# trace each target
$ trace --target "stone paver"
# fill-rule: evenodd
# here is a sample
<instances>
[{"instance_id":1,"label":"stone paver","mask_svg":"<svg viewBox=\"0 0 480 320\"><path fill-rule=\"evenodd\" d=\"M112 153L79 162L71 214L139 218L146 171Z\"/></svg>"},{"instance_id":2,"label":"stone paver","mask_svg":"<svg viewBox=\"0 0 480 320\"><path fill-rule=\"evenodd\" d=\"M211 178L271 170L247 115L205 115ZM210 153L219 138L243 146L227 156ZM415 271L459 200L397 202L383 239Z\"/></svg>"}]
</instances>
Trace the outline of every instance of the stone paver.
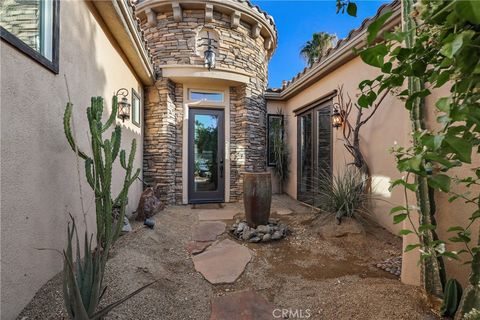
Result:
<instances>
[{"instance_id":1,"label":"stone paver","mask_svg":"<svg viewBox=\"0 0 480 320\"><path fill-rule=\"evenodd\" d=\"M219 220L232 220L236 214L241 213L237 210L233 209L228 209L224 208L222 209L207 209L205 210L201 209L197 209L198 214L199 218L200 221Z\"/></svg>"},{"instance_id":2,"label":"stone paver","mask_svg":"<svg viewBox=\"0 0 480 320\"><path fill-rule=\"evenodd\" d=\"M210 320L270 320L274 318L273 315L274 306L259 294L251 290L245 290L228 295L216 297L212 300L211 309L211 315Z\"/></svg>"},{"instance_id":3,"label":"stone paver","mask_svg":"<svg viewBox=\"0 0 480 320\"><path fill-rule=\"evenodd\" d=\"M246 266L250 261L252 256L249 249L229 239L226 239L216 244L211 246L207 250L202 253L192 257L195 269L203 275L207 281L213 284L228 283L233 283L243 272Z\"/></svg>"},{"instance_id":4,"label":"stone paver","mask_svg":"<svg viewBox=\"0 0 480 320\"><path fill-rule=\"evenodd\" d=\"M280 208L276 210L276 213L279 215L288 215L292 213L292 210L291 210L287 208Z\"/></svg>"},{"instance_id":5,"label":"stone paver","mask_svg":"<svg viewBox=\"0 0 480 320\"><path fill-rule=\"evenodd\" d=\"M193 255L198 254L204 251L207 247L213 243L213 241L201 242L193 241L189 241L185 246L186 251Z\"/></svg>"},{"instance_id":6,"label":"stone paver","mask_svg":"<svg viewBox=\"0 0 480 320\"><path fill-rule=\"evenodd\" d=\"M220 221L204 221L196 225L193 231L192 240L202 242L208 241L212 241L216 240L217 236L218 236L225 232L226 224Z\"/></svg>"}]
</instances>

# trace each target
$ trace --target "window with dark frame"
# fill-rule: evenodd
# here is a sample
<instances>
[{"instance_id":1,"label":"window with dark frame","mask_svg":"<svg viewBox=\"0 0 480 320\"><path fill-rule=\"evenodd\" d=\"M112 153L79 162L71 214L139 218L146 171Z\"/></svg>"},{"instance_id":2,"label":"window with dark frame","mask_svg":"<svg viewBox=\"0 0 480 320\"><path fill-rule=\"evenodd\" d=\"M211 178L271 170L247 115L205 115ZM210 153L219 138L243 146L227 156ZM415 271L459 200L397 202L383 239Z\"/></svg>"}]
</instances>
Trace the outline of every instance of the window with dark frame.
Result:
<instances>
[{"instance_id":1,"label":"window with dark frame","mask_svg":"<svg viewBox=\"0 0 480 320\"><path fill-rule=\"evenodd\" d=\"M139 127L140 127L140 122L141 116L140 118L141 106L141 102L139 94L132 88L132 123Z\"/></svg>"},{"instance_id":2,"label":"window with dark frame","mask_svg":"<svg viewBox=\"0 0 480 320\"><path fill-rule=\"evenodd\" d=\"M59 50L59 0L4 0L0 8L0 33L1 39L13 46L20 51L56 74L58 74Z\"/></svg>"},{"instance_id":3,"label":"window with dark frame","mask_svg":"<svg viewBox=\"0 0 480 320\"><path fill-rule=\"evenodd\" d=\"M281 139L283 142L284 136L284 116L279 114L268 114L267 117L267 166L276 166L276 161L275 157L274 148L275 130L273 130L274 126L277 125L281 128Z\"/></svg>"}]
</instances>

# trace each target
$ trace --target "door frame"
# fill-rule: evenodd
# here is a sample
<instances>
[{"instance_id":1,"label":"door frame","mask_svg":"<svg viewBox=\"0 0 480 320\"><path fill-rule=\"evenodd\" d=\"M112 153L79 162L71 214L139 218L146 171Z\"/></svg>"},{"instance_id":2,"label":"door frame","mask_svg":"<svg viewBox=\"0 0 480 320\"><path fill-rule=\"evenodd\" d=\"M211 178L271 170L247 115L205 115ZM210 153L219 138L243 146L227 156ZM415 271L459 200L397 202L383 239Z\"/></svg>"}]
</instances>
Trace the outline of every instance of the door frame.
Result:
<instances>
[{"instance_id":1,"label":"door frame","mask_svg":"<svg viewBox=\"0 0 480 320\"><path fill-rule=\"evenodd\" d=\"M332 100L329 101L318 103L311 106L310 108L302 110L301 113L296 114L297 120L297 168L297 189L296 196L299 201L303 201L300 193L301 175L302 171L301 164L301 143L300 139L301 135L301 118L299 117L310 114L312 119L311 129L312 139L312 150L311 154L312 172L311 180L312 188L315 188L315 183L314 176L318 166L318 120L317 118L318 112L327 110L327 116L331 117L333 106ZM330 175L333 171L333 131L330 125L330 145L329 156L330 160L329 167Z\"/></svg>"},{"instance_id":2,"label":"door frame","mask_svg":"<svg viewBox=\"0 0 480 320\"><path fill-rule=\"evenodd\" d=\"M188 125L188 183L188 203L221 203L225 202L225 183L226 179L225 160L225 112L223 109L202 107L202 108L189 108ZM215 114L218 115L217 162L217 191L208 191L202 192L194 191L194 129L194 120L196 114L205 115Z\"/></svg>"},{"instance_id":3,"label":"door frame","mask_svg":"<svg viewBox=\"0 0 480 320\"><path fill-rule=\"evenodd\" d=\"M183 96L183 106L181 130L180 134L182 143L181 158L181 172L178 183L181 187L182 193L181 204L189 204L188 197L188 136L189 128L188 120L190 108L198 108L217 109L224 110L225 134L225 202L230 202L230 187L231 183L230 178L231 173L230 166L230 127L231 123L230 106L230 86L226 84L222 85L196 81L194 82L186 82L182 84ZM223 92L224 96L224 101L221 103L216 102L196 101L190 99L189 93L192 90Z\"/></svg>"}]
</instances>

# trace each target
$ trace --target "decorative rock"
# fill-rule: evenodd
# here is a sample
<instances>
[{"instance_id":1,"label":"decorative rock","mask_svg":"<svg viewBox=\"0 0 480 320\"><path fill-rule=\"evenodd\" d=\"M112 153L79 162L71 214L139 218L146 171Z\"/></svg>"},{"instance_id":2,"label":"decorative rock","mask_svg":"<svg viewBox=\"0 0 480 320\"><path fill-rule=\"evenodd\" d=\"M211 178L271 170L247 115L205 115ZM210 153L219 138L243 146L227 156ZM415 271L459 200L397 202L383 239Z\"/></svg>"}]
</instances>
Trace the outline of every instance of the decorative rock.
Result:
<instances>
[{"instance_id":1,"label":"decorative rock","mask_svg":"<svg viewBox=\"0 0 480 320\"><path fill-rule=\"evenodd\" d=\"M212 300L211 307L211 315L210 320L267 320L271 320L272 318L273 311L275 307L262 296L255 292L250 290L236 292L228 295L216 297Z\"/></svg>"},{"instance_id":2,"label":"decorative rock","mask_svg":"<svg viewBox=\"0 0 480 320\"><path fill-rule=\"evenodd\" d=\"M263 239L258 236L255 236L249 239L249 242L256 243L261 241Z\"/></svg>"},{"instance_id":3,"label":"decorative rock","mask_svg":"<svg viewBox=\"0 0 480 320\"><path fill-rule=\"evenodd\" d=\"M147 187L142 193L139 202L136 212L137 212L136 220L139 221L145 220L146 218L150 218L158 212L164 208L164 206L156 196L153 187Z\"/></svg>"},{"instance_id":4,"label":"decorative rock","mask_svg":"<svg viewBox=\"0 0 480 320\"><path fill-rule=\"evenodd\" d=\"M210 247L203 253L193 256L194 268L203 275L207 281L213 284L226 283L232 283L243 273L245 266L251 261L251 254L249 249L230 240L226 239Z\"/></svg>"},{"instance_id":5,"label":"decorative rock","mask_svg":"<svg viewBox=\"0 0 480 320\"><path fill-rule=\"evenodd\" d=\"M272 240L277 240L282 238L282 234L278 231L275 231L271 237Z\"/></svg>"},{"instance_id":6,"label":"decorative rock","mask_svg":"<svg viewBox=\"0 0 480 320\"><path fill-rule=\"evenodd\" d=\"M237 227L236 231L239 233L244 230L244 228L248 225L244 222L240 222Z\"/></svg>"},{"instance_id":7,"label":"decorative rock","mask_svg":"<svg viewBox=\"0 0 480 320\"><path fill-rule=\"evenodd\" d=\"M269 234L265 234L262 239L262 242L267 242L271 240L271 234L267 233Z\"/></svg>"},{"instance_id":8,"label":"decorative rock","mask_svg":"<svg viewBox=\"0 0 480 320\"><path fill-rule=\"evenodd\" d=\"M270 228L267 226L263 225L259 225L256 229L259 233L268 233L270 232Z\"/></svg>"},{"instance_id":9,"label":"decorative rock","mask_svg":"<svg viewBox=\"0 0 480 320\"><path fill-rule=\"evenodd\" d=\"M218 221L207 221L205 222L200 222L195 228L193 232L192 239L194 241L198 241L202 242L207 241L212 241L214 240L225 231L226 225L224 222Z\"/></svg>"},{"instance_id":10,"label":"decorative rock","mask_svg":"<svg viewBox=\"0 0 480 320\"><path fill-rule=\"evenodd\" d=\"M124 217L124 223L122 227L122 231L123 233L127 233L132 231L132 228L127 217L125 215Z\"/></svg>"},{"instance_id":11,"label":"decorative rock","mask_svg":"<svg viewBox=\"0 0 480 320\"><path fill-rule=\"evenodd\" d=\"M237 219L238 223L233 224L232 227L229 228L230 232L236 239L251 242L265 242L282 239L290 233L289 229L286 225L279 222L279 219L269 219L268 225L260 225L255 228L250 228L246 222L247 221L241 221Z\"/></svg>"}]
</instances>

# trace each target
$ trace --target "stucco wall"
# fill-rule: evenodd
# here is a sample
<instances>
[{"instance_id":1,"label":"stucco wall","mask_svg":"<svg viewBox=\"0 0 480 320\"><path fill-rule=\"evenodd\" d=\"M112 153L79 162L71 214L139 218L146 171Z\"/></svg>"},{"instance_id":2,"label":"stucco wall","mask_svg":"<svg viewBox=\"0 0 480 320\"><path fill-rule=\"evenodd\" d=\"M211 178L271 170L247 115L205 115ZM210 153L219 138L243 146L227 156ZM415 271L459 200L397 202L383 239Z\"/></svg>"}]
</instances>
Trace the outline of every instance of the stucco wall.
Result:
<instances>
[{"instance_id":1,"label":"stucco wall","mask_svg":"<svg viewBox=\"0 0 480 320\"><path fill-rule=\"evenodd\" d=\"M400 188L395 188L392 192L388 192L389 180L402 177L396 168L394 158L387 150L396 143L402 146L407 146L412 143L410 133L411 129L408 112L404 108L403 103L392 96L388 96L384 101L375 115L361 130L361 147L370 168L373 179L374 196L379 199L373 203L373 219L396 235L401 228L412 228L406 223L396 225L392 224L392 218L389 214L390 208L397 205L404 204L404 198ZM297 119L292 111L297 108L307 104L335 89L340 85L344 84L344 92L349 94L355 100L358 93L358 85L361 80L374 78L377 74L377 70L363 63L360 58L355 58L322 78L295 96L285 101L267 100L268 110L275 110L277 106L281 106L288 117L288 140L290 155L290 177L285 190L290 196L296 198L297 192ZM436 216L437 220L439 237L446 240L454 234L445 232L449 227L457 225L466 226L468 222L468 218L475 209L461 201L457 201L452 204L448 202L449 195L438 191L435 196L437 208ZM419 255L417 250L403 254L402 282L420 285L420 272L418 264ZM334 170L342 167L351 160L350 155L346 152L342 142L342 134L340 130L334 130L333 155ZM470 265L465 265L461 262L445 259L447 278L456 278L465 286L470 269ZM434 104L438 97L448 95L448 89L437 91L426 99L428 128L435 128L437 125L435 120L437 116ZM467 174L470 167L466 166L451 172L460 176ZM407 244L419 242L415 236L410 235L404 238L404 248ZM472 239L478 239L478 222L472 228ZM449 249L458 250L462 249L461 244L450 244ZM457 186L452 186L452 190L460 193L465 190ZM415 205L415 199L414 194L410 194L410 204ZM478 157L473 159L477 166L479 161ZM351 114L353 122L356 114Z\"/></svg>"},{"instance_id":2,"label":"stucco wall","mask_svg":"<svg viewBox=\"0 0 480 320\"><path fill-rule=\"evenodd\" d=\"M35 248L48 248L62 250L65 246L68 212L74 216L81 227L79 232L83 234L83 226L75 158L64 137L62 119L67 96L63 74L67 74L80 148L88 150L86 111L91 96L103 96L106 100L107 109L111 109L111 99L114 92L120 88L135 89L143 98L142 87L114 40L90 5L82 1L62 1L60 11L60 71L58 75L52 73L4 42L1 43L1 155L1 187L2 191L1 208L1 319L13 319L29 301L43 284L62 269L62 256L53 251L40 251ZM140 128L133 126L130 121L124 122L122 126L122 147L129 151L131 139L138 139L135 167L142 168L142 134ZM81 177L85 206L88 213L88 229L93 232L95 211L92 193L84 178L83 167L81 162ZM142 188L141 182L134 182L129 193L128 213L135 210ZM117 195L123 181L124 170L117 165L114 169L113 190Z\"/></svg>"},{"instance_id":3,"label":"stucco wall","mask_svg":"<svg viewBox=\"0 0 480 320\"><path fill-rule=\"evenodd\" d=\"M387 150L396 142L401 145L408 144L408 116L399 102L389 96L384 100L382 108L378 110L374 118L361 129L361 147L368 162L373 178L374 197L380 200L374 201L373 212L377 221L383 226L393 232L398 232L400 226L392 224L391 218L388 214L390 206L402 204L403 199L400 190L388 191L388 180L401 177L396 169L393 156ZM285 192L296 199L297 193L297 118L293 112L293 110L310 103L336 89L343 84L345 94L349 93L353 100L358 93L358 83L364 79L375 77L376 70L364 64L360 59L356 58L348 62L291 98L283 103L269 100L267 104L269 109L276 109L277 105L284 105L284 112L287 117L287 128L290 159L290 178L285 187ZM334 172L342 168L353 159L343 146L341 130L333 130L333 168ZM353 122L355 115L353 111L351 116Z\"/></svg>"}]
</instances>

